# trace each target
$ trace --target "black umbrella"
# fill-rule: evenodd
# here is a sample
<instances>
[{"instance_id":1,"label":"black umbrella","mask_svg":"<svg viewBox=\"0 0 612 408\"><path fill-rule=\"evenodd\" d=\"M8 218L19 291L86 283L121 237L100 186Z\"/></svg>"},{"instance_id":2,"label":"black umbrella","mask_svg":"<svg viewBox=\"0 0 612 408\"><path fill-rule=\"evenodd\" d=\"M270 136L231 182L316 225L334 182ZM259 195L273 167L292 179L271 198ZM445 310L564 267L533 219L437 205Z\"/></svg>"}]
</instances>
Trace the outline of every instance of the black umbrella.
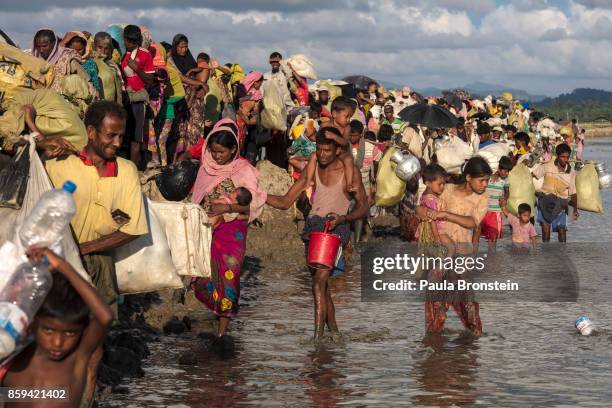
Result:
<instances>
[{"instance_id":1,"label":"black umbrella","mask_svg":"<svg viewBox=\"0 0 612 408\"><path fill-rule=\"evenodd\" d=\"M371 78L367 76L363 75L353 75L345 77L341 80L355 85L357 88L362 89L367 89L369 83L374 82L378 84L378 82Z\"/></svg>"},{"instance_id":2,"label":"black umbrella","mask_svg":"<svg viewBox=\"0 0 612 408\"><path fill-rule=\"evenodd\" d=\"M420 103L402 109L398 114L401 119L412 124L422 125L432 129L445 128L451 128L456 126L457 122L457 118L448 110L438 105L424 103Z\"/></svg>"},{"instance_id":3,"label":"black umbrella","mask_svg":"<svg viewBox=\"0 0 612 408\"><path fill-rule=\"evenodd\" d=\"M448 104L455 108L455 109L460 110L462 109L462 101L460 97L454 94L448 94L444 96L444 98Z\"/></svg>"}]
</instances>

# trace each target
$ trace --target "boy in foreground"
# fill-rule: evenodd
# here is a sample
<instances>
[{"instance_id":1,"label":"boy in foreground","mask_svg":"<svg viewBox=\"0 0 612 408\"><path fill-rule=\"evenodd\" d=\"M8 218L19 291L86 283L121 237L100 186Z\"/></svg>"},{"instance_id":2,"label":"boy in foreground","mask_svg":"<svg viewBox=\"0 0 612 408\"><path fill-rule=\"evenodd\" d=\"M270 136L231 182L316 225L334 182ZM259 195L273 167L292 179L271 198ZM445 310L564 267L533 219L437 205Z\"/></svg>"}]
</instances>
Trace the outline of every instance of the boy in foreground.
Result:
<instances>
[{"instance_id":1,"label":"boy in foreground","mask_svg":"<svg viewBox=\"0 0 612 408\"><path fill-rule=\"evenodd\" d=\"M31 249L28 255L33 262L39 262L46 256L53 274L53 286L35 318L32 327L35 340L13 359L2 381L2 386L15 389L68 389L69 400L40 400L28 403L6 403L5 406L32 407L79 407L86 385L88 364L92 355L101 344L111 325L113 318L111 310L92 286L81 277L68 262L47 248Z\"/></svg>"}]
</instances>

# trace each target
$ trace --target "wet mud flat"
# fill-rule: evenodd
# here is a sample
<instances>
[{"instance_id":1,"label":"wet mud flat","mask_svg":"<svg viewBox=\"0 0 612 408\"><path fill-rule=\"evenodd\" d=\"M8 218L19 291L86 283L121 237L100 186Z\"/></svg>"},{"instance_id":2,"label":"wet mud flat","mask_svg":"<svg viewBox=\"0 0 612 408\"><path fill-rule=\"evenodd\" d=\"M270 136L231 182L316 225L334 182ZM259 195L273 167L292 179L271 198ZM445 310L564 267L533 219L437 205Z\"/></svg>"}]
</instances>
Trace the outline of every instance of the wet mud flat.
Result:
<instances>
[{"instance_id":1,"label":"wet mud flat","mask_svg":"<svg viewBox=\"0 0 612 408\"><path fill-rule=\"evenodd\" d=\"M495 406L514 407L537 406L584 406L607 407L612 399L612 301L593 301L593 295L601 291L593 282L611 285L606 271L612 259L604 256L577 264L581 281L581 298L576 302L485 302L480 307L484 335L476 338L467 333L451 310L448 314L445 333L426 336L423 304L412 302L363 302L361 295L361 276L358 246L354 252L346 273L331 282L342 338L330 338L318 345L312 344L313 310L309 275L304 266L304 249L297 232L300 226L294 223L293 210L284 212L272 212L262 227L250 227L248 238L248 248L242 280L240 314L230 323L229 340L221 347L211 348L211 335L215 330L216 320L188 291L183 304L174 299L172 292L150 294L131 317L133 322L145 322L155 329L146 342L148 356L140 360L143 377L123 377L101 403L102 407L229 407L246 405L271 407L392 406ZM612 242L612 223L606 215L582 213L579 221L569 221L568 247L573 254L572 242ZM396 242L400 241L397 218L376 219L375 240ZM597 140L587 147L588 158L609 162L612 157L612 140ZM583 337L574 329L574 319L583 314L588 315L599 330L595 336ZM612 208L612 189L601 191L605 209ZM536 267L547 268L540 260L532 259Z\"/></svg>"}]
</instances>

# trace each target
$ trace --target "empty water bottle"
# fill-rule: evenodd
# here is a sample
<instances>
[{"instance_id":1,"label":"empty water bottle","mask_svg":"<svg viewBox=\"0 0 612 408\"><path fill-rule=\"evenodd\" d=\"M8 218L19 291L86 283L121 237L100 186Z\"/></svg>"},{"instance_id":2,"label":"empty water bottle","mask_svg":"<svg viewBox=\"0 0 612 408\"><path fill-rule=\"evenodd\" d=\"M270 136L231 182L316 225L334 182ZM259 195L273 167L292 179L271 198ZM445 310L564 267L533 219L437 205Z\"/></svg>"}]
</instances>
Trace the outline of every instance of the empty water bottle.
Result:
<instances>
[{"instance_id":1,"label":"empty water bottle","mask_svg":"<svg viewBox=\"0 0 612 408\"><path fill-rule=\"evenodd\" d=\"M0 293L0 358L4 358L13 352L23 337L29 324L44 301L52 285L52 277L45 261L34 265L27 262L20 265L12 275Z\"/></svg>"},{"instance_id":2,"label":"empty water bottle","mask_svg":"<svg viewBox=\"0 0 612 408\"><path fill-rule=\"evenodd\" d=\"M587 336L593 333L594 327L590 319L586 316L580 316L575 322L575 326L578 331L583 335Z\"/></svg>"},{"instance_id":3,"label":"empty water bottle","mask_svg":"<svg viewBox=\"0 0 612 408\"><path fill-rule=\"evenodd\" d=\"M22 245L27 249L33 246L40 247L51 247L59 242L65 229L69 224L76 211L76 205L72 195L76 188L76 185L70 181L66 181L61 189L55 189L45 192L40 198L30 213L24 221L20 229L19 234Z\"/></svg>"}]
</instances>

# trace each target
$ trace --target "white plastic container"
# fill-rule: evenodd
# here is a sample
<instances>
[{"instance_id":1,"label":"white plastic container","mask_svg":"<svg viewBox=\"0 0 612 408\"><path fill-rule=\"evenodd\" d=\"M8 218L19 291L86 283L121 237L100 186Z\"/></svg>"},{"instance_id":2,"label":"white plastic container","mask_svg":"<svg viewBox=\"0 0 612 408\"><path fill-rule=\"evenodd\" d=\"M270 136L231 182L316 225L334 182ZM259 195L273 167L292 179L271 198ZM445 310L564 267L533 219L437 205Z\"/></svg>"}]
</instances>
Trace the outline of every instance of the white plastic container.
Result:
<instances>
[{"instance_id":1,"label":"white plastic container","mask_svg":"<svg viewBox=\"0 0 612 408\"><path fill-rule=\"evenodd\" d=\"M575 326L576 328L582 335L587 336L591 334L594 330L594 326L591 321L587 316L580 316L575 322Z\"/></svg>"}]
</instances>

